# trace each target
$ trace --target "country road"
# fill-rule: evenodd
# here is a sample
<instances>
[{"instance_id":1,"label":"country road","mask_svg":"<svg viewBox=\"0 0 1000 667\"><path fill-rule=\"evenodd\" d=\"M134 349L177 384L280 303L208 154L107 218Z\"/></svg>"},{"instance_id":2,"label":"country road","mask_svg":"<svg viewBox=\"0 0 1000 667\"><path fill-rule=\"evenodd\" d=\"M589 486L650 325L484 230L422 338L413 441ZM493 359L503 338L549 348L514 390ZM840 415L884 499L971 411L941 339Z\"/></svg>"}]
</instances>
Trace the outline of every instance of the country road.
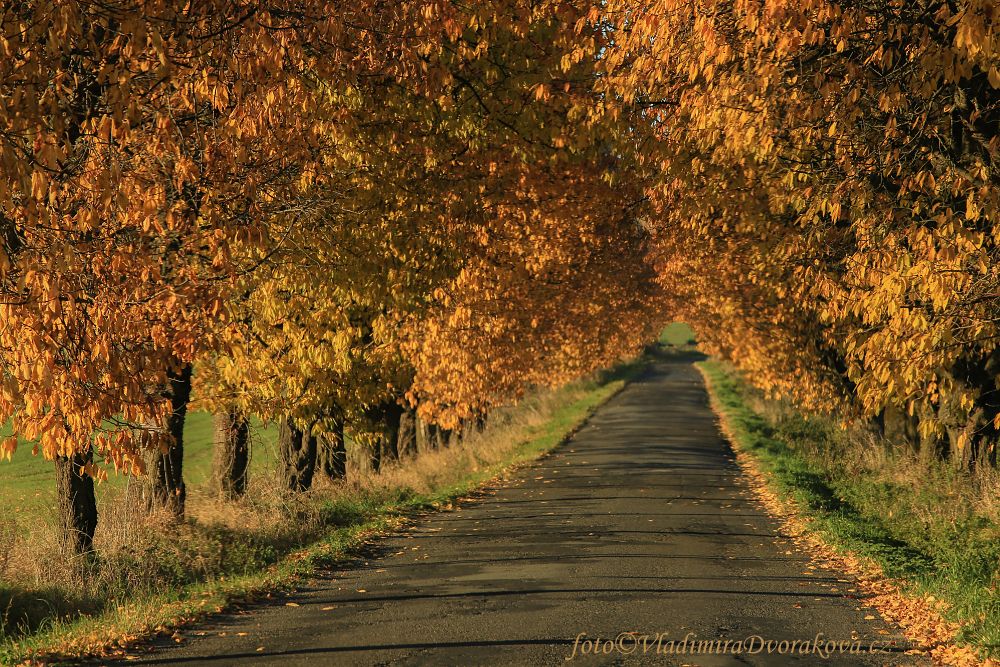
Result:
<instances>
[{"instance_id":1,"label":"country road","mask_svg":"<svg viewBox=\"0 0 1000 667\"><path fill-rule=\"evenodd\" d=\"M906 644L899 633L851 596L848 577L816 567L754 501L718 429L700 376L690 359L659 359L647 373L602 407L566 445L531 467L520 470L515 479L452 511L424 517L406 532L377 541L367 559L328 574L279 604L219 618L186 634L186 642L159 648L131 664L238 665L515 665L605 664L784 665L926 664L902 651ZM818 633L831 640L858 640L865 654L801 655L770 653L757 640L813 641ZM704 640L731 641L725 654L679 652L686 637L689 648ZM594 656L588 640L621 638L614 651ZM873 641L880 652L867 653Z\"/></svg>"}]
</instances>

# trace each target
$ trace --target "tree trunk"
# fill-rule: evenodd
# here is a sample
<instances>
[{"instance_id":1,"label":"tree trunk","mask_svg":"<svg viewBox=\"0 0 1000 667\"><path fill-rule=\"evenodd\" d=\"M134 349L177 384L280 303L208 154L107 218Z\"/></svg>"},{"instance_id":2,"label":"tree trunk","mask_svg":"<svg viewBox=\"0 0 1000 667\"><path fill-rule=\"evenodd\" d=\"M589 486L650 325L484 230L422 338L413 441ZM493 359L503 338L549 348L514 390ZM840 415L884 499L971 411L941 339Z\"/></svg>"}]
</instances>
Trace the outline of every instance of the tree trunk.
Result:
<instances>
[{"instance_id":1,"label":"tree trunk","mask_svg":"<svg viewBox=\"0 0 1000 667\"><path fill-rule=\"evenodd\" d=\"M379 404L370 408L366 412L367 418L376 433L370 444L370 467L373 472L379 472L384 460L397 461L399 456L397 443L400 420L404 408L397 403L393 401Z\"/></svg>"},{"instance_id":2,"label":"tree trunk","mask_svg":"<svg viewBox=\"0 0 1000 667\"><path fill-rule=\"evenodd\" d=\"M458 427L453 432L453 443L458 444L466 441L474 427L474 421L471 419L461 419Z\"/></svg>"},{"instance_id":3,"label":"tree trunk","mask_svg":"<svg viewBox=\"0 0 1000 667\"><path fill-rule=\"evenodd\" d=\"M369 456L370 468L372 472L377 473L381 470L381 453L382 448L380 439L376 438L369 443Z\"/></svg>"},{"instance_id":4,"label":"tree trunk","mask_svg":"<svg viewBox=\"0 0 1000 667\"><path fill-rule=\"evenodd\" d=\"M315 471L317 460L317 440L310 432L306 432L299 428L291 418L287 418L281 425L279 433L279 447L286 488L294 492L300 492L308 490L311 486Z\"/></svg>"},{"instance_id":5,"label":"tree trunk","mask_svg":"<svg viewBox=\"0 0 1000 667\"><path fill-rule=\"evenodd\" d=\"M383 431L381 439L384 459L395 462L399 460L399 454L398 441L402 416L404 411L403 407L394 401L384 405L383 418Z\"/></svg>"},{"instance_id":6,"label":"tree trunk","mask_svg":"<svg viewBox=\"0 0 1000 667\"><path fill-rule=\"evenodd\" d=\"M481 410L476 414L475 421L475 427L477 432L481 433L485 431L488 423L488 414L485 410Z\"/></svg>"},{"instance_id":7,"label":"tree trunk","mask_svg":"<svg viewBox=\"0 0 1000 667\"><path fill-rule=\"evenodd\" d=\"M401 415L398 433L397 448L400 457L411 457L417 455L417 420L415 412L411 409L405 409Z\"/></svg>"},{"instance_id":8,"label":"tree trunk","mask_svg":"<svg viewBox=\"0 0 1000 667\"><path fill-rule=\"evenodd\" d=\"M346 478L346 465L347 457L343 419L338 419L330 430L324 433L318 438L317 465L320 474L332 480L340 480Z\"/></svg>"},{"instance_id":9,"label":"tree trunk","mask_svg":"<svg viewBox=\"0 0 1000 667\"><path fill-rule=\"evenodd\" d=\"M997 467L997 443L993 441L982 443L980 447L980 465L982 469L993 468Z\"/></svg>"},{"instance_id":10,"label":"tree trunk","mask_svg":"<svg viewBox=\"0 0 1000 667\"><path fill-rule=\"evenodd\" d=\"M231 409L215 414L214 419L214 445L213 478L217 491L226 499L234 499L244 496L248 481L248 470L250 459L249 423L245 416L235 409Z\"/></svg>"},{"instance_id":11,"label":"tree trunk","mask_svg":"<svg viewBox=\"0 0 1000 667\"><path fill-rule=\"evenodd\" d=\"M432 428L431 424L422 419L416 418L416 444L418 452L424 452L433 450L435 446L433 439Z\"/></svg>"},{"instance_id":12,"label":"tree trunk","mask_svg":"<svg viewBox=\"0 0 1000 667\"><path fill-rule=\"evenodd\" d=\"M151 490L148 500L149 509L166 509L176 519L183 519L186 494L186 490L183 478L183 432L191 391L192 365L186 364L178 372L168 371L169 389L172 410L168 418L167 428L169 441L166 451L160 450L153 455Z\"/></svg>"},{"instance_id":13,"label":"tree trunk","mask_svg":"<svg viewBox=\"0 0 1000 667\"><path fill-rule=\"evenodd\" d=\"M979 465L983 462L982 449L983 442L978 432L983 428L979 416L979 411L977 411L969 416L967 423L963 426L947 428L947 432L953 464L956 468L967 473L974 473Z\"/></svg>"},{"instance_id":14,"label":"tree trunk","mask_svg":"<svg viewBox=\"0 0 1000 667\"><path fill-rule=\"evenodd\" d=\"M98 519L93 479L82 471L82 467L92 462L93 450L89 448L84 452L79 452L69 458L58 457L55 462L58 508L64 547L71 557L83 555L93 551L93 541Z\"/></svg>"},{"instance_id":15,"label":"tree trunk","mask_svg":"<svg viewBox=\"0 0 1000 667\"><path fill-rule=\"evenodd\" d=\"M934 462L945 461L950 457L947 439L936 433L918 435L919 445L919 459L922 464L929 464ZM916 422L919 434L919 425L926 420L938 417L934 409L925 405L919 405L916 410Z\"/></svg>"}]
</instances>

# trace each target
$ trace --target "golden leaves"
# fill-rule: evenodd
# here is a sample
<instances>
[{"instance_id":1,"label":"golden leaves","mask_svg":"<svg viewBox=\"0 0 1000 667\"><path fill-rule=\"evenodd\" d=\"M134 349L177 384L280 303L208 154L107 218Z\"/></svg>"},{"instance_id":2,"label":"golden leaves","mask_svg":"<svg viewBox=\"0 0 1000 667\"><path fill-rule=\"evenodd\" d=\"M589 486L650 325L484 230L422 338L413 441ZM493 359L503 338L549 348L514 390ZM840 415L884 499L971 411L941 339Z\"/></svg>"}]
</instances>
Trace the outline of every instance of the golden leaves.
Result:
<instances>
[{"instance_id":1,"label":"golden leaves","mask_svg":"<svg viewBox=\"0 0 1000 667\"><path fill-rule=\"evenodd\" d=\"M427 0L393 6L365 1L287 30L274 31L266 14L230 26L225 2L204 3L178 23L172 4L156 8L163 16L115 8L116 31L95 31L109 16L69 1L51 25L7 17L0 51L23 54L19 76L35 85L0 84L1 137L27 137L28 146L0 139L0 200L23 240L0 254L9 329L0 334L4 355L14 383L3 391L18 428L45 438L46 452L64 432L79 446L109 416L140 424L164 408L154 388L174 361L199 358L199 392L206 403L234 401L261 415L319 411L332 401L359 409L405 391L448 421L517 396L526 384L559 382L590 371L639 346L671 308L696 325L708 348L736 359L768 389L818 407L856 402L868 409L934 396L941 373L968 355L993 353L997 247L996 104L981 89L998 86L996 31L985 0L965 0L929 31L906 4L847 7L830 2L709 5L657 0L641 7L628 0L589 5L500 3L469 7ZM117 466L133 467L136 449L154 441L128 429L100 446ZM101 102L79 119L71 79L88 71ZM205 41L195 50L179 25L193 25ZM2 59L0 81L13 82L10 59Z\"/></svg>"},{"instance_id":2,"label":"golden leaves","mask_svg":"<svg viewBox=\"0 0 1000 667\"><path fill-rule=\"evenodd\" d=\"M995 65L989 67L988 74L988 78L990 85L994 88L1000 88L1000 71Z\"/></svg>"},{"instance_id":3,"label":"golden leaves","mask_svg":"<svg viewBox=\"0 0 1000 667\"><path fill-rule=\"evenodd\" d=\"M672 101L658 110L645 147L650 163L664 166L649 187L663 285L678 296L681 317L696 325L709 349L733 358L757 383L814 407L827 408L845 399L875 413L888 403L941 398L933 387L957 363L983 364L994 353L996 330L989 312L998 292L995 222L1000 212L997 197L982 198L984 190L996 191L995 175L986 172L977 151L995 152L1000 142L981 123L1000 114L995 101L976 79L996 82L995 17L980 0L962 1L954 14L936 16L942 37L934 37L905 7L868 9L818 1L762 14L754 4L680 10L676 3L663 0L630 14L630 24L602 60L608 92L622 100L644 99ZM955 390L955 408L969 415L982 405ZM624 1L607 3L607 21L632 8ZM956 86L954 94L938 98L942 80ZM876 24L886 27L875 34L862 27Z\"/></svg>"},{"instance_id":4,"label":"golden leaves","mask_svg":"<svg viewBox=\"0 0 1000 667\"><path fill-rule=\"evenodd\" d=\"M39 442L46 456L84 446L106 418L142 423L159 415L163 402L155 390L167 365L215 346L230 278L259 254L260 241L246 215L267 216L293 187L285 165L315 160L315 146L305 141L311 92L291 81L310 66L294 43L267 43L268 27L256 21L228 23L225 3L203 4L194 13L175 6L100 11L67 1L43 21L28 21L11 33L13 16L4 14L4 49L19 55L0 64L3 136L0 142L4 219L17 227L4 231L5 246L0 268L6 310L1 345L16 388L5 391L16 430ZM103 445L116 464L135 467L132 430L126 429ZM7 137L36 136L30 154ZM190 51L188 30L206 32L197 50ZM215 111L211 116L201 114L203 99L210 99ZM155 72L163 78L155 86L143 72ZM170 17L185 10L184 29ZM8 70L16 62L19 68L16 83ZM75 90L91 90L83 101ZM317 26L302 25L305 36ZM116 30L100 29L112 20ZM282 109L265 108L267 99Z\"/></svg>"}]
</instances>

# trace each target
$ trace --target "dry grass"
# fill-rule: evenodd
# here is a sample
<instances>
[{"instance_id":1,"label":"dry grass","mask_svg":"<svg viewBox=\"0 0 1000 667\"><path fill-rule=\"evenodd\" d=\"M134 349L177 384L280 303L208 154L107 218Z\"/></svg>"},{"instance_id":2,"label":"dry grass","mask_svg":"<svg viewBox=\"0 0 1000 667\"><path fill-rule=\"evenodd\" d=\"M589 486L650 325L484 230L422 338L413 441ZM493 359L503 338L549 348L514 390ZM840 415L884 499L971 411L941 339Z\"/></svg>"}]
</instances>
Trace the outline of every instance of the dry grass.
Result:
<instances>
[{"instance_id":1,"label":"dry grass","mask_svg":"<svg viewBox=\"0 0 1000 667\"><path fill-rule=\"evenodd\" d=\"M406 457L398 462L385 462L377 475L369 469L366 451L355 449L349 451L347 479L334 482L318 479L311 490L303 494L284 493L277 472L252 479L247 496L240 501L228 502L197 488L191 492L188 509L190 518L204 526L223 526L236 530L264 530L289 517L295 517L306 525L319 519L324 504L364 497L403 493L419 495L428 494L460 482L472 474L487 470L507 461L515 450L548 424L559 409L584 397L589 391L584 385L565 388L557 392L539 392L530 396L516 406L497 410L492 414L483 432L472 430L451 446L421 452L417 457ZM144 519L140 516L126 517L129 522Z\"/></svg>"},{"instance_id":2,"label":"dry grass","mask_svg":"<svg viewBox=\"0 0 1000 667\"><path fill-rule=\"evenodd\" d=\"M18 529L16 521L13 517L0 517L0 577L4 577L8 570L10 564L14 549L18 541Z\"/></svg>"},{"instance_id":3,"label":"dry grass","mask_svg":"<svg viewBox=\"0 0 1000 667\"><path fill-rule=\"evenodd\" d=\"M913 508L928 524L942 520L956 522L975 514L1000 525L1000 470L982 467L973 474L955 469L949 462L930 460L921 457L909 447L880 436L862 424L843 424L824 417L806 418L786 402L769 400L755 392L746 391L746 405L781 431L800 454L827 470L836 470L845 476L860 476L870 481L908 490L917 498L925 498L928 491L945 502L937 503L925 502L914 504Z\"/></svg>"},{"instance_id":4,"label":"dry grass","mask_svg":"<svg viewBox=\"0 0 1000 667\"><path fill-rule=\"evenodd\" d=\"M409 488L418 493L426 493L456 483L471 473L476 473L505 462L519 446L533 437L553 419L553 415L565 404L580 400L588 392L583 388L567 388L557 394L550 392L535 394L517 406L495 412L482 432L471 431L454 446L423 453L417 458L386 467L379 475L364 474L360 471L354 478L361 489Z\"/></svg>"}]
</instances>

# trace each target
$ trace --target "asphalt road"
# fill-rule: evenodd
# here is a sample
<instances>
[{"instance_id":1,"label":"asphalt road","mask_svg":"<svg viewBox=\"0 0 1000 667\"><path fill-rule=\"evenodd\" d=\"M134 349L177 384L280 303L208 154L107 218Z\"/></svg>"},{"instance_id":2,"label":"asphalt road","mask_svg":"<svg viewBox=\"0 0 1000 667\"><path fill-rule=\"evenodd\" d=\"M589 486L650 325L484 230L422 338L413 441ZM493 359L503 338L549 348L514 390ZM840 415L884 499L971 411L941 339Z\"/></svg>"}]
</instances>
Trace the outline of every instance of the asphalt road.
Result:
<instances>
[{"instance_id":1,"label":"asphalt road","mask_svg":"<svg viewBox=\"0 0 1000 667\"><path fill-rule=\"evenodd\" d=\"M901 653L906 644L897 631L852 597L849 577L819 568L809 569L810 561L753 500L716 425L700 375L688 359L658 361L648 373L602 407L569 443L501 487L455 511L428 516L407 532L378 541L369 559L323 577L287 600L249 613L218 618L182 644L161 647L137 662L147 664L236 665L513 665L607 664L782 665L920 664L915 657ZM864 653L815 653L809 643L821 632L823 652L831 639ZM710 640L721 640L709 654L701 644ZM595 637L603 640L598 656L593 655ZM868 654L872 642L881 652Z\"/></svg>"}]
</instances>

